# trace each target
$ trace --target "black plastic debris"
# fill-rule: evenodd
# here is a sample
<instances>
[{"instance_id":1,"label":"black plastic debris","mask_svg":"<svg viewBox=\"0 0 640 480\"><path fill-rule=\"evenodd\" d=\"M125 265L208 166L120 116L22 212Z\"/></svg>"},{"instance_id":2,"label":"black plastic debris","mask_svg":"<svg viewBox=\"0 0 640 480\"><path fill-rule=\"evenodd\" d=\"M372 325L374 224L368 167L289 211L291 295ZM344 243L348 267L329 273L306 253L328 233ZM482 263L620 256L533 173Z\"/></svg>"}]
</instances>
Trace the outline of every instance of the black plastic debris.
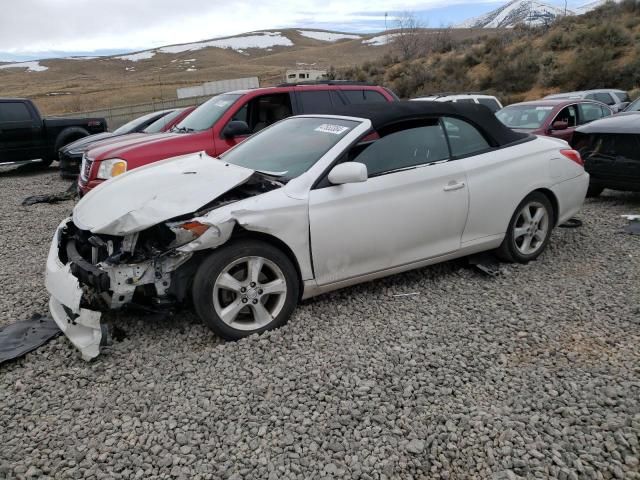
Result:
<instances>
[{"instance_id":1,"label":"black plastic debris","mask_svg":"<svg viewBox=\"0 0 640 480\"><path fill-rule=\"evenodd\" d=\"M469 265L473 267L480 272L487 276L496 277L502 274L500 260L490 252L483 252L467 257L468 266Z\"/></svg>"},{"instance_id":2,"label":"black plastic debris","mask_svg":"<svg viewBox=\"0 0 640 480\"><path fill-rule=\"evenodd\" d=\"M75 183L72 183L69 188L65 191L52 194L35 195L27 197L22 201L21 206L28 206L33 205L39 203L47 203L51 204L73 199L77 195L77 191Z\"/></svg>"},{"instance_id":3,"label":"black plastic debris","mask_svg":"<svg viewBox=\"0 0 640 480\"><path fill-rule=\"evenodd\" d=\"M562 228L578 228L583 226L583 222L579 219L575 218L571 218L564 223L559 226Z\"/></svg>"},{"instance_id":4,"label":"black plastic debris","mask_svg":"<svg viewBox=\"0 0 640 480\"><path fill-rule=\"evenodd\" d=\"M53 319L47 316L42 316L35 313L31 319L21 321L8 325L0 327L0 364L10 360L18 358L34 350L62 333Z\"/></svg>"}]
</instances>

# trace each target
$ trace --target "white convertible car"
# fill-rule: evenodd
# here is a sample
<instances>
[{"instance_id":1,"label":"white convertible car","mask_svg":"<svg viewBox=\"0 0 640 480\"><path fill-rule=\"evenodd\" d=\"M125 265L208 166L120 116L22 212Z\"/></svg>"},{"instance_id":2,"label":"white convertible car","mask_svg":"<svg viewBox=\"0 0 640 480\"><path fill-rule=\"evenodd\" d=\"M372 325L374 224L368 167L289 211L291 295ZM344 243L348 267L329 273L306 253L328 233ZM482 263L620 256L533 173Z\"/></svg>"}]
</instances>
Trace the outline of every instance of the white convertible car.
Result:
<instances>
[{"instance_id":1,"label":"white convertible car","mask_svg":"<svg viewBox=\"0 0 640 480\"><path fill-rule=\"evenodd\" d=\"M495 248L503 259L520 262L532 261L544 251L554 227L572 217L583 204L588 182L580 156L563 141L515 132L503 126L487 108L479 105L400 101L394 104L354 105L340 115L308 115L288 118L258 133L216 160L200 153L174 158L127 172L92 191L77 204L72 218L64 220L55 233L48 258L46 279L52 316L86 359L96 357L105 334L100 322L101 312L140 303L147 308L170 308L191 302L204 323L225 339L235 339L284 325L300 300L349 285Z\"/></svg>"}]
</instances>

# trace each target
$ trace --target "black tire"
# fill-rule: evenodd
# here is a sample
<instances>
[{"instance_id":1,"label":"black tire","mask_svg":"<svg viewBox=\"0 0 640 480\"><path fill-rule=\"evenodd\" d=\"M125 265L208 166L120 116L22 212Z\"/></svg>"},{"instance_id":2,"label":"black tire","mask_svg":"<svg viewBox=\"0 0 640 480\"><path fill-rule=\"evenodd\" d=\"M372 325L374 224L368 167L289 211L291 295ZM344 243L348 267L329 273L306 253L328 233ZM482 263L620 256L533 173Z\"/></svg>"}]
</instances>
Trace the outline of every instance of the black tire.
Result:
<instances>
[{"instance_id":1,"label":"black tire","mask_svg":"<svg viewBox=\"0 0 640 480\"><path fill-rule=\"evenodd\" d=\"M54 159L55 158L50 157L48 158L44 158L40 161L39 165L43 168L47 168L53 163ZM38 165L36 162L35 165Z\"/></svg>"},{"instance_id":2,"label":"black tire","mask_svg":"<svg viewBox=\"0 0 640 480\"><path fill-rule=\"evenodd\" d=\"M597 184L590 183L587 190L586 197L590 198L594 198L599 196L603 191L605 187Z\"/></svg>"},{"instance_id":3,"label":"black tire","mask_svg":"<svg viewBox=\"0 0 640 480\"><path fill-rule=\"evenodd\" d=\"M57 138L54 146L54 150L51 158L44 160L43 158L43 164L49 166L54 160L58 160L58 154L59 150L70 143L85 137L89 135L88 131L80 127L71 127L64 130L59 134Z\"/></svg>"},{"instance_id":4,"label":"black tire","mask_svg":"<svg viewBox=\"0 0 640 480\"><path fill-rule=\"evenodd\" d=\"M526 263L535 259L546 249L555 223L555 218L553 208L548 198L542 192L532 192L517 207L510 221L504 240L496 252L498 257L504 261L522 263ZM518 244L515 229L523 227L518 224L521 220L521 213L528 204L540 205L545 211L547 222L546 234L544 236L544 241L536 240L536 244L535 251L527 254L523 252Z\"/></svg>"},{"instance_id":5,"label":"black tire","mask_svg":"<svg viewBox=\"0 0 640 480\"><path fill-rule=\"evenodd\" d=\"M192 290L194 309L205 325L221 337L228 340L235 340L280 327L286 323L296 307L299 297L300 286L296 269L290 259L280 250L269 243L249 239L237 241L217 249L205 259L198 269L194 278ZM215 285L219 276L230 266L247 257L261 257L275 264L283 275L286 286L286 293L282 294L284 300L279 312L270 322L254 329L245 330L236 328L225 322L216 311L214 301L221 302L214 299ZM254 310L250 303L246 303L244 308L239 315L253 314ZM226 293L234 298L233 302L241 299L242 294ZM271 301L271 297L265 296L264 305ZM263 304L262 296L259 302ZM278 303L281 297L277 296Z\"/></svg>"}]
</instances>

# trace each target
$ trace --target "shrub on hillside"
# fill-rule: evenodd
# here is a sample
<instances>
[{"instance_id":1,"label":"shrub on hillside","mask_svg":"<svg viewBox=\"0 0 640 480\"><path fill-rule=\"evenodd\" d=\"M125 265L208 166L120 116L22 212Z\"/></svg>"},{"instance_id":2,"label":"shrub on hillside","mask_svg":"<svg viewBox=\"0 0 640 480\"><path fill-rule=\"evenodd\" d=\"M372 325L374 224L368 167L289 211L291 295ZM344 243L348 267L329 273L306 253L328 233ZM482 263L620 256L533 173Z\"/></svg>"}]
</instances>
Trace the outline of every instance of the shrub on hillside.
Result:
<instances>
[{"instance_id":1,"label":"shrub on hillside","mask_svg":"<svg viewBox=\"0 0 640 480\"><path fill-rule=\"evenodd\" d=\"M607 49L594 47L590 47L580 49L567 66L561 79L568 90L575 90L599 88L606 88L617 84L618 76L611 62L614 57L614 53Z\"/></svg>"},{"instance_id":2,"label":"shrub on hillside","mask_svg":"<svg viewBox=\"0 0 640 480\"><path fill-rule=\"evenodd\" d=\"M577 31L574 36L573 44L578 47L583 46L597 46L601 48L608 48L625 46L631 44L631 38L629 34L620 27L611 23L610 23L591 28L584 28Z\"/></svg>"}]
</instances>

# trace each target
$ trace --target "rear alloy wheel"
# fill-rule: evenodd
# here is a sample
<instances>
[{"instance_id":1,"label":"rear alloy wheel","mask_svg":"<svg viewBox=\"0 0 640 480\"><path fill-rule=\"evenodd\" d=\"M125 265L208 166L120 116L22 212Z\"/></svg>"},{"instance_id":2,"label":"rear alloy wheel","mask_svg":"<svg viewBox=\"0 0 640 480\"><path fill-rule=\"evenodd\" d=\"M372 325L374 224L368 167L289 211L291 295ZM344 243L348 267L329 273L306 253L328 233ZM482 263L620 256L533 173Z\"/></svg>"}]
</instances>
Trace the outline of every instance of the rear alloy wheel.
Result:
<instances>
[{"instance_id":1,"label":"rear alloy wheel","mask_svg":"<svg viewBox=\"0 0 640 480\"><path fill-rule=\"evenodd\" d=\"M270 244L253 241L241 241L214 252L200 267L195 277L193 289L194 303L197 312L207 326L223 338L233 340L279 327L286 322L296 306L299 288L296 270L287 256Z\"/></svg>"},{"instance_id":2,"label":"rear alloy wheel","mask_svg":"<svg viewBox=\"0 0 640 480\"><path fill-rule=\"evenodd\" d=\"M498 255L504 260L524 263L536 259L545 249L550 237L554 222L553 210L547 197L540 192L534 192L523 200L516 210L511 220L503 242L498 250Z\"/></svg>"}]
</instances>

